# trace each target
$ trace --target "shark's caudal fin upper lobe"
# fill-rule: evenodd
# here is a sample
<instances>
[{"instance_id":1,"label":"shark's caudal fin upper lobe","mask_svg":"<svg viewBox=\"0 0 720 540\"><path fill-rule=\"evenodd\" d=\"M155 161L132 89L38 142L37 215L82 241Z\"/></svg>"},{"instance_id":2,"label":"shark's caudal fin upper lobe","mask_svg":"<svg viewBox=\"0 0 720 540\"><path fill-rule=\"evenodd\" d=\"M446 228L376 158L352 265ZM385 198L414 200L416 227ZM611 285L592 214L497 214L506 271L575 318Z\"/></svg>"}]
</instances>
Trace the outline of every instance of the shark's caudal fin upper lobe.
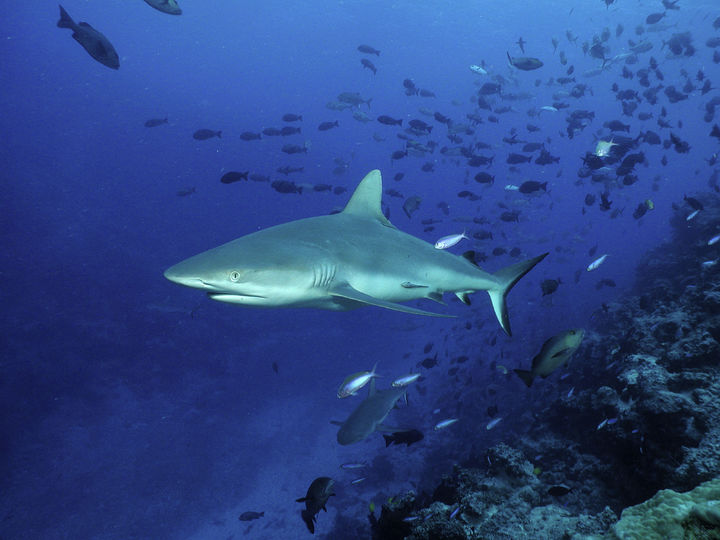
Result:
<instances>
[{"instance_id":1,"label":"shark's caudal fin upper lobe","mask_svg":"<svg viewBox=\"0 0 720 540\"><path fill-rule=\"evenodd\" d=\"M498 321L508 336L512 335L506 303L506 297L508 293L516 283L536 265L546 257L549 253L545 253L541 255L525 261L508 266L493 274L500 282L498 288L488 290L489 295Z\"/></svg>"}]
</instances>

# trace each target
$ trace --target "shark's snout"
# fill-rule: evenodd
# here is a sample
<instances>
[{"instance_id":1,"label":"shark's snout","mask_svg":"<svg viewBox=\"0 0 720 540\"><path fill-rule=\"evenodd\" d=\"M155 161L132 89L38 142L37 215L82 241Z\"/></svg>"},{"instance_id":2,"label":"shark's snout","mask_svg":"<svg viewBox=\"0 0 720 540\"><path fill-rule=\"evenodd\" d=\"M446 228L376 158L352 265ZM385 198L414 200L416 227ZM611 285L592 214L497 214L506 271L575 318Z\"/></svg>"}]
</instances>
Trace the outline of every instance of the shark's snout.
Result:
<instances>
[{"instance_id":1,"label":"shark's snout","mask_svg":"<svg viewBox=\"0 0 720 540\"><path fill-rule=\"evenodd\" d=\"M180 268L177 267L181 265L176 265L169 268L164 272L164 277L170 281L188 287L207 290L216 290L216 287L213 286L195 275L185 272Z\"/></svg>"}]
</instances>

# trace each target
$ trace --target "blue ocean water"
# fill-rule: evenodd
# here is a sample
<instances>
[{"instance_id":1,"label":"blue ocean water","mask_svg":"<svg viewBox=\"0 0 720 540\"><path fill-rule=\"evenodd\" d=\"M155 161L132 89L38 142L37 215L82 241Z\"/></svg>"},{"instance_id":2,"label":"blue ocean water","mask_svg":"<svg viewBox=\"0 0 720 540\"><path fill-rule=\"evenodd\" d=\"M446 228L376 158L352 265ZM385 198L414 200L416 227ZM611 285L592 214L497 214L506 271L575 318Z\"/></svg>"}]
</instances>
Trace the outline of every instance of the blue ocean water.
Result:
<instances>
[{"instance_id":1,"label":"blue ocean water","mask_svg":"<svg viewBox=\"0 0 720 540\"><path fill-rule=\"evenodd\" d=\"M3 192L0 214L2 242L2 313L0 538L306 538L296 501L318 475L334 477L337 494L318 518L317 535L330 534L338 519L366 524L345 537L369 538L368 507L406 489L431 490L439 478L470 453L515 436L531 418L532 395L517 378L503 376L490 366L526 367L546 338L572 327L593 328L593 315L631 289L645 253L667 239L672 205L683 205L683 196L707 191L719 142L708 135L714 123L702 118L717 89L702 95L697 73L720 85L720 70L706 41L718 35L711 22L720 14L713 2L688 2L666 13L661 32L644 23L648 13L664 11L660 2L448 2L182 2L182 16L163 15L141 1L107 3L71 0L62 5L75 21L86 21L110 39L121 59L117 72L93 60L58 23L57 5L43 1L4 5L1 50ZM162 271L181 260L235 238L282 222L329 213L344 206L358 182L376 167L402 198L384 195L391 221L400 229L431 242L446 234L491 229L494 239L464 241L452 251L476 250L489 254L482 267L490 272L547 251L551 254L513 289L508 298L513 337L503 335L484 292L475 293L471 308L446 295L447 307L423 300L413 306L457 316L456 320L427 318L370 307L348 312L308 310L253 310L209 301L203 293L165 281ZM331 420L344 420L361 398L337 400L336 389L348 373L371 369L378 362L379 387L412 370L424 372L423 394L411 387L408 406L390 413L394 425L411 425L426 433L421 444L386 448L379 433L353 446L339 447ZM641 142L646 162L635 167L637 184L608 186L616 217L583 200L605 188L578 176L582 156L613 136L602 124L613 119L630 125L630 138L653 129L666 141L671 132L690 144L688 154ZM581 49L608 27L607 59L629 52L628 39L654 44L627 67L635 73L655 57L660 75L651 72L652 87L662 85L656 105L641 97L638 110L654 114L648 121L624 115L611 85L644 92L637 78L621 78L624 61L612 62L596 76L583 75L603 63ZM374 121L380 114L432 124L430 135L410 134L411 139L437 142L436 151L392 161L390 155L406 146L403 129ZM327 183L348 191L281 194L262 181L219 182L227 171L244 171L303 184ZM507 165L506 157L521 147L503 142L514 130L522 141L542 142L559 163ZM478 85L500 79L504 94L530 94L517 102L489 96L495 107L513 106L506 114L476 109ZM244 142L239 134L282 126L285 113L302 114L302 134ZM342 92L358 92L373 102L356 108L372 118L367 124L326 106ZM466 147L481 140L491 147L476 153L496 156L490 167L469 168L466 158L441 153L441 147ZM475 130L456 143L447 140L447 127L418 111L422 106ZM541 58L544 67L528 72L509 67L505 53L522 56L516 42L522 35L527 56ZM696 53L675 57L662 44L679 32L691 32ZM565 119L574 110L593 111L594 119L570 140ZM530 196L504 188L530 180L548 182L546 191ZM688 79L694 84L684 100L671 104L663 90L672 84L680 91ZM439 367L418 369L428 342L439 355ZM458 378L447 374L450 359L463 355L471 357ZM557 376L545 381L549 392L567 392L574 384ZM488 432L486 407L498 404L503 422ZM410 195L422 198L420 209L409 219L401 205ZM405 94L404 79L433 92L436 98ZM222 137L198 142L191 135L200 128L222 130ZM584 97L552 96L577 84L588 85ZM501 222L499 202L519 213L519 222ZM542 297L541 281L560 278L558 292ZM476 183L472 176L485 170L497 178L491 187ZM369 463L360 475L338 467L353 460ZM308 152L290 156L280 150L284 144L308 145ZM634 220L633 210L650 198L655 209ZM461 418L451 429L433 432L437 420ZM593 274L584 269L602 253L609 259ZM519 257L490 254L495 247L520 249ZM265 512L258 521L238 521L244 511ZM305 168L288 178L276 171L286 165ZM380 56L359 53L361 43L380 49ZM168 123L146 129L145 120L168 117ZM319 123L338 120L338 128L318 132ZM465 115L475 111L485 120L474 127ZM556 101L570 108L536 114ZM572 64L574 83L558 84ZM457 195L465 189L482 197L475 202ZM484 64L487 76L469 71L472 64ZM373 61L377 74L361 66L361 57ZM657 126L663 106L670 129ZM440 219L429 232L420 220ZM600 279L614 280L615 286L596 288ZM528 134L528 122L541 128Z\"/></svg>"}]
</instances>

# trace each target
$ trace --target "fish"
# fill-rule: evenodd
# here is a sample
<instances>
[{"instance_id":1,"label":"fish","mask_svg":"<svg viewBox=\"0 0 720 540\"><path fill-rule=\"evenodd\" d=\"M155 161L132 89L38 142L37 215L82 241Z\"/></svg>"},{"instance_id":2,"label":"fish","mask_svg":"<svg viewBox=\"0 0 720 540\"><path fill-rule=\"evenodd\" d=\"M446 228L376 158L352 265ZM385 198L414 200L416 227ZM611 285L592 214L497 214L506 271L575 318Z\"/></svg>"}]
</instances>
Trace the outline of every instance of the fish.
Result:
<instances>
[{"instance_id":1,"label":"fish","mask_svg":"<svg viewBox=\"0 0 720 540\"><path fill-rule=\"evenodd\" d=\"M694 219L698 214L700 210L695 210L689 214L686 218L686 221L690 221Z\"/></svg>"},{"instance_id":2,"label":"fish","mask_svg":"<svg viewBox=\"0 0 720 540\"><path fill-rule=\"evenodd\" d=\"M707 245L710 246L716 244L719 240L720 242L720 234L713 236L712 238L708 240Z\"/></svg>"},{"instance_id":3,"label":"fish","mask_svg":"<svg viewBox=\"0 0 720 540\"><path fill-rule=\"evenodd\" d=\"M409 219L411 218L413 213L419 209L421 202L421 198L417 196L409 196L405 201L403 205L403 209Z\"/></svg>"},{"instance_id":4,"label":"fish","mask_svg":"<svg viewBox=\"0 0 720 540\"><path fill-rule=\"evenodd\" d=\"M395 432L391 434L384 434L383 437L387 447L393 444L399 445L404 443L408 448L412 443L418 442L424 438L423 433L413 428L412 430Z\"/></svg>"},{"instance_id":5,"label":"fish","mask_svg":"<svg viewBox=\"0 0 720 540\"><path fill-rule=\"evenodd\" d=\"M543 345L539 353L533 358L530 370L514 369L513 371L520 377L527 387L531 387L534 379L539 376L545 378L551 374L558 368L567 363L576 350L579 348L585 334L584 329L572 329L556 335L548 339Z\"/></svg>"},{"instance_id":6,"label":"fish","mask_svg":"<svg viewBox=\"0 0 720 540\"><path fill-rule=\"evenodd\" d=\"M372 74L377 74L377 69L375 65L369 60L365 58L361 58L360 62L363 67L368 69L374 73Z\"/></svg>"},{"instance_id":7,"label":"fish","mask_svg":"<svg viewBox=\"0 0 720 540\"><path fill-rule=\"evenodd\" d=\"M377 117L377 121L385 125L391 125L389 126L395 125L402 126L403 119L396 119L386 115L381 115Z\"/></svg>"},{"instance_id":8,"label":"fish","mask_svg":"<svg viewBox=\"0 0 720 540\"><path fill-rule=\"evenodd\" d=\"M336 127L339 127L339 121L329 122L331 121L327 121L319 124L318 129L320 131L327 131Z\"/></svg>"},{"instance_id":9,"label":"fish","mask_svg":"<svg viewBox=\"0 0 720 540\"><path fill-rule=\"evenodd\" d=\"M666 12L661 12L663 13L655 13L649 14L646 18L646 24L655 24L662 20L666 14Z\"/></svg>"},{"instance_id":10,"label":"fish","mask_svg":"<svg viewBox=\"0 0 720 540\"><path fill-rule=\"evenodd\" d=\"M168 123L168 118L167 116L164 118L156 118L148 119L144 124L145 127L150 128L160 126L160 125Z\"/></svg>"},{"instance_id":11,"label":"fish","mask_svg":"<svg viewBox=\"0 0 720 540\"><path fill-rule=\"evenodd\" d=\"M587 271L592 271L597 269L600 265L604 263L608 256L608 254L603 254L603 255L591 262L587 267Z\"/></svg>"},{"instance_id":12,"label":"fish","mask_svg":"<svg viewBox=\"0 0 720 540\"><path fill-rule=\"evenodd\" d=\"M157 10L167 14L176 15L181 15L182 11L178 4L176 0L145 0L146 3Z\"/></svg>"},{"instance_id":13,"label":"fish","mask_svg":"<svg viewBox=\"0 0 720 540\"><path fill-rule=\"evenodd\" d=\"M257 133L251 132L245 131L247 132L242 132L239 137L242 140L247 141L256 140L260 140L262 139L262 135L261 133Z\"/></svg>"},{"instance_id":14,"label":"fish","mask_svg":"<svg viewBox=\"0 0 720 540\"><path fill-rule=\"evenodd\" d=\"M452 419L447 419L439 422L435 425L433 429L436 431L444 429L452 425L458 421L460 419L454 418L450 418Z\"/></svg>"},{"instance_id":15,"label":"fish","mask_svg":"<svg viewBox=\"0 0 720 540\"><path fill-rule=\"evenodd\" d=\"M354 395L375 377L377 377L376 372L377 362L371 371L364 371L352 374L346 377L345 379L338 389L337 394L337 398L345 398Z\"/></svg>"},{"instance_id":16,"label":"fish","mask_svg":"<svg viewBox=\"0 0 720 540\"><path fill-rule=\"evenodd\" d=\"M321 509L327 511L326 504L330 497L335 495L333 490L334 480L328 477L318 477L312 482L307 491L306 496L296 499L296 502L305 502L306 509L301 512L302 518L310 532L314 534L317 515Z\"/></svg>"},{"instance_id":17,"label":"fish","mask_svg":"<svg viewBox=\"0 0 720 540\"><path fill-rule=\"evenodd\" d=\"M595 150L594 155L598 157L606 157L609 155L610 151L613 146L618 146L618 143L614 143L613 140L609 141L599 140L596 146Z\"/></svg>"},{"instance_id":18,"label":"fish","mask_svg":"<svg viewBox=\"0 0 720 540\"><path fill-rule=\"evenodd\" d=\"M345 446L362 441L377 430L389 430L382 423L400 398L406 394L406 388L391 388L383 390L376 390L375 385L374 377L370 382L368 395L357 407L344 422L331 422L340 426L337 436L338 444Z\"/></svg>"},{"instance_id":19,"label":"fish","mask_svg":"<svg viewBox=\"0 0 720 540\"><path fill-rule=\"evenodd\" d=\"M363 44L362 44L357 47L358 52L359 51L365 54L373 54L377 56L379 56L380 55L380 51L371 46Z\"/></svg>"},{"instance_id":20,"label":"fish","mask_svg":"<svg viewBox=\"0 0 720 540\"><path fill-rule=\"evenodd\" d=\"M222 131L218 131L207 129L199 129L193 133L193 138L196 140L202 141L210 139L214 137L221 138Z\"/></svg>"},{"instance_id":21,"label":"fish","mask_svg":"<svg viewBox=\"0 0 720 540\"><path fill-rule=\"evenodd\" d=\"M287 113L282 116L282 120L286 122L293 122L302 121L304 116L293 113Z\"/></svg>"},{"instance_id":22,"label":"fish","mask_svg":"<svg viewBox=\"0 0 720 540\"><path fill-rule=\"evenodd\" d=\"M57 24L58 28L67 28L73 31L72 37L86 50L91 57L100 63L112 69L119 70L119 58L118 54L113 46L106 36L85 22L75 23L63 7L60 4L60 18Z\"/></svg>"},{"instance_id":23,"label":"fish","mask_svg":"<svg viewBox=\"0 0 720 540\"><path fill-rule=\"evenodd\" d=\"M342 212L289 222L250 234L187 259L167 269L164 274L167 279L178 284L202 290L213 300L254 307L311 307L333 310L348 310L370 305L412 314L447 317L398 303L423 298L439 300L444 292L451 292L460 297L479 290L488 292L497 320L507 335L512 335L506 304L507 294L520 279L546 257L547 253L506 267L493 274L487 273L463 257L452 254L396 229L384 215L381 208L382 178L379 170L372 170L360 183ZM406 288L401 285L406 282L421 284L427 288Z\"/></svg>"},{"instance_id":24,"label":"fish","mask_svg":"<svg viewBox=\"0 0 720 540\"><path fill-rule=\"evenodd\" d=\"M350 470L356 469L363 468L367 467L367 463L348 462L350 463L344 463L340 465L340 468Z\"/></svg>"},{"instance_id":25,"label":"fish","mask_svg":"<svg viewBox=\"0 0 720 540\"><path fill-rule=\"evenodd\" d=\"M231 171L226 173L222 176L220 181L225 184L230 184L242 180L248 180L249 171L241 172Z\"/></svg>"},{"instance_id":26,"label":"fish","mask_svg":"<svg viewBox=\"0 0 720 540\"><path fill-rule=\"evenodd\" d=\"M547 187L548 181L544 182L534 181L529 180L522 183L518 188L518 192L525 194L530 194L541 190L543 191L547 191Z\"/></svg>"},{"instance_id":27,"label":"fish","mask_svg":"<svg viewBox=\"0 0 720 540\"><path fill-rule=\"evenodd\" d=\"M551 279L547 279L541 282L542 297L554 293L562 282L559 278L557 280Z\"/></svg>"},{"instance_id":28,"label":"fish","mask_svg":"<svg viewBox=\"0 0 720 540\"><path fill-rule=\"evenodd\" d=\"M264 512L246 511L241 514L238 519L241 521L250 521L258 519L264 516Z\"/></svg>"},{"instance_id":29,"label":"fish","mask_svg":"<svg viewBox=\"0 0 720 540\"><path fill-rule=\"evenodd\" d=\"M491 430L504 418L500 417L497 417L493 419L486 425L486 430Z\"/></svg>"},{"instance_id":30,"label":"fish","mask_svg":"<svg viewBox=\"0 0 720 540\"><path fill-rule=\"evenodd\" d=\"M366 477L362 477L354 479L350 482L352 486L353 485L356 485L361 483L366 480Z\"/></svg>"},{"instance_id":31,"label":"fish","mask_svg":"<svg viewBox=\"0 0 720 540\"><path fill-rule=\"evenodd\" d=\"M604 419L601 423L599 423L596 429L597 430L599 430L603 428L607 425L608 421L608 419Z\"/></svg>"},{"instance_id":32,"label":"fish","mask_svg":"<svg viewBox=\"0 0 720 540\"><path fill-rule=\"evenodd\" d=\"M414 373L400 377L399 377L393 381L391 386L396 387L400 387L407 386L411 384L417 380L421 375L420 373ZM429 350L426 350L425 353L429 352Z\"/></svg>"},{"instance_id":33,"label":"fish","mask_svg":"<svg viewBox=\"0 0 720 540\"><path fill-rule=\"evenodd\" d=\"M434 247L442 250L450 248L454 246L464 239L468 239L471 238L466 235L464 230L463 233L444 236L439 239L435 242Z\"/></svg>"},{"instance_id":34,"label":"fish","mask_svg":"<svg viewBox=\"0 0 720 540\"><path fill-rule=\"evenodd\" d=\"M339 102L349 104L350 106L357 107L362 104L366 104L369 108L371 103L372 98L364 99L359 93L355 92L344 92L339 94L337 98Z\"/></svg>"},{"instance_id":35,"label":"fish","mask_svg":"<svg viewBox=\"0 0 720 540\"><path fill-rule=\"evenodd\" d=\"M481 75L486 75L488 74L487 70L482 67L478 65L470 65L469 68L471 72Z\"/></svg>"},{"instance_id":36,"label":"fish","mask_svg":"<svg viewBox=\"0 0 720 540\"><path fill-rule=\"evenodd\" d=\"M509 63L514 67L521 70L525 71L529 71L534 70L540 68L544 65L543 62L536 58L530 57L511 57L508 52L506 52Z\"/></svg>"},{"instance_id":37,"label":"fish","mask_svg":"<svg viewBox=\"0 0 720 540\"><path fill-rule=\"evenodd\" d=\"M547 491L548 494L552 496L557 497L563 496L569 493L573 489L563 484L557 484L559 485L554 485L550 487Z\"/></svg>"}]
</instances>

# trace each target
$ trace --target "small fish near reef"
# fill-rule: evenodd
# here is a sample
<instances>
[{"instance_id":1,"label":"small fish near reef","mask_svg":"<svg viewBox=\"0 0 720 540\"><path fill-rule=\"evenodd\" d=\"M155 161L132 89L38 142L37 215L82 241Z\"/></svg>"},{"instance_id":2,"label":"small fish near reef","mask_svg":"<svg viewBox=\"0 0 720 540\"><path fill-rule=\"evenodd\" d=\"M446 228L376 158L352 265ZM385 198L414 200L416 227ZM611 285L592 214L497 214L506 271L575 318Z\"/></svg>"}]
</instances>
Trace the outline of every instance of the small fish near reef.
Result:
<instances>
[{"instance_id":1,"label":"small fish near reef","mask_svg":"<svg viewBox=\"0 0 720 540\"><path fill-rule=\"evenodd\" d=\"M583 329L572 329L552 337L545 342L540 351L532 360L532 365L530 370L515 369L513 370L523 381L529 388L532 384L534 379L539 376L545 378L552 374L555 370L568 362L571 357L579 347L583 339L585 332Z\"/></svg>"},{"instance_id":2,"label":"small fish near reef","mask_svg":"<svg viewBox=\"0 0 720 540\"><path fill-rule=\"evenodd\" d=\"M296 502L305 502L306 509L301 512L301 516L311 534L315 533L315 523L317 520L317 515L321 509L327 511L326 505L329 498L335 495L333 490L334 480L328 477L319 477L312 482L307 491L306 496L296 499Z\"/></svg>"}]
</instances>

